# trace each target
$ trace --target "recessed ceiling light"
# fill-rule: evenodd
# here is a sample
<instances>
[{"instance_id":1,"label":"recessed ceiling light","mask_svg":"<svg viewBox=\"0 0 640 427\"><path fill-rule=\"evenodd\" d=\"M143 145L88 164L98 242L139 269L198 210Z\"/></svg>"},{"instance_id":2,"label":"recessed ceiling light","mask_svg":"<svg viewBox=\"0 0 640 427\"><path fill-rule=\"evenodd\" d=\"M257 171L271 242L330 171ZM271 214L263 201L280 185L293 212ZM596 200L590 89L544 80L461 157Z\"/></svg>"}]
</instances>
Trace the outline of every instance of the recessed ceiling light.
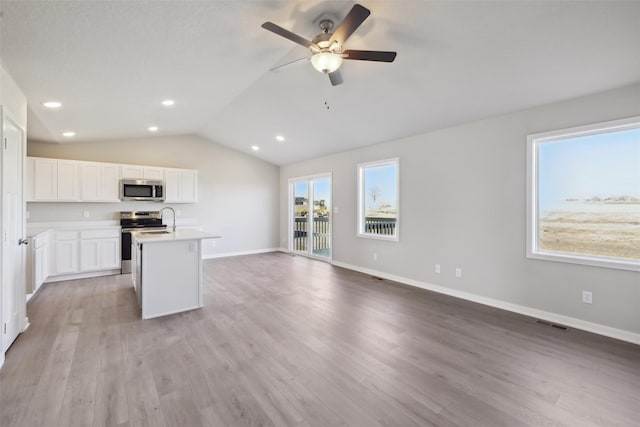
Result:
<instances>
[{"instance_id":1,"label":"recessed ceiling light","mask_svg":"<svg viewBox=\"0 0 640 427\"><path fill-rule=\"evenodd\" d=\"M276 135L276 137L275 137L277 141L282 142L285 140L284 136L280 135Z\"/></svg>"},{"instance_id":2,"label":"recessed ceiling light","mask_svg":"<svg viewBox=\"0 0 640 427\"><path fill-rule=\"evenodd\" d=\"M252 150L257 151L259 151L260 148L256 145L252 145L254 146L251 146Z\"/></svg>"},{"instance_id":3,"label":"recessed ceiling light","mask_svg":"<svg viewBox=\"0 0 640 427\"><path fill-rule=\"evenodd\" d=\"M71 137L75 136L75 132L69 131L61 134L65 137Z\"/></svg>"},{"instance_id":4,"label":"recessed ceiling light","mask_svg":"<svg viewBox=\"0 0 640 427\"><path fill-rule=\"evenodd\" d=\"M46 101L48 102L43 102L42 105L47 108L56 109L54 108L59 108L63 105L60 102L56 101Z\"/></svg>"},{"instance_id":5,"label":"recessed ceiling light","mask_svg":"<svg viewBox=\"0 0 640 427\"><path fill-rule=\"evenodd\" d=\"M176 103L174 102L176 101L168 99L163 101L162 100L162 105L165 106L172 106Z\"/></svg>"},{"instance_id":6,"label":"recessed ceiling light","mask_svg":"<svg viewBox=\"0 0 640 427\"><path fill-rule=\"evenodd\" d=\"M157 132L159 128L157 127L159 126L151 126L147 129L152 132Z\"/></svg>"}]
</instances>

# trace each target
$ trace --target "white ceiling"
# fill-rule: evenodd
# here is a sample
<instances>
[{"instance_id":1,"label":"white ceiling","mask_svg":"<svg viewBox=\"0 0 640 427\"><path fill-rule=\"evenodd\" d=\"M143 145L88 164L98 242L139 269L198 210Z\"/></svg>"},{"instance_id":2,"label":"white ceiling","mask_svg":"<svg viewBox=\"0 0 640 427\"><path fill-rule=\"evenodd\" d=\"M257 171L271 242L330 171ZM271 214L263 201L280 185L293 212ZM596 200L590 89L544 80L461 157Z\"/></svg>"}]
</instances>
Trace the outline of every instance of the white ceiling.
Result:
<instances>
[{"instance_id":1,"label":"white ceiling","mask_svg":"<svg viewBox=\"0 0 640 427\"><path fill-rule=\"evenodd\" d=\"M389 140L621 86L640 81L640 2L496 1L361 1L373 13L346 43L348 49L397 50L397 60L391 64L346 60L341 69L345 84L334 87L305 60L271 73L272 67L307 55L307 50L259 27L269 20L309 39L320 32L316 22L328 15L340 21L355 3L347 1L1 1L0 56L2 63L24 91L29 101L28 134L33 139L63 143L62 131L75 130L73 142L149 136L148 125L159 125L161 134L196 134L279 165ZM52 99L63 101L63 109L46 111L41 102ZM173 108L161 107L160 102L168 97L177 101ZM275 141L275 134L285 135L285 142ZM260 145L260 152L252 152L251 145Z\"/></svg>"}]
</instances>

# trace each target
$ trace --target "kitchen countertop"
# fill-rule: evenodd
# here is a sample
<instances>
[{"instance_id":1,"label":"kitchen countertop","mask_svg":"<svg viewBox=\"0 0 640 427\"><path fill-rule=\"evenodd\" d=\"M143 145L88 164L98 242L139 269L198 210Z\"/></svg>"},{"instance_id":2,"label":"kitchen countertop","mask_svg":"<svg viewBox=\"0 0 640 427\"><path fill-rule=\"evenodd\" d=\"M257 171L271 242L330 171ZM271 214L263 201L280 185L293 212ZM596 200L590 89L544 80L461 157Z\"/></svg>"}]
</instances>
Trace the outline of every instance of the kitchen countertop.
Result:
<instances>
[{"instance_id":1,"label":"kitchen countertop","mask_svg":"<svg viewBox=\"0 0 640 427\"><path fill-rule=\"evenodd\" d=\"M198 230L190 229L183 230L178 230L175 232L162 233L145 231L136 231L131 233L136 242L145 244L148 243L156 243L177 241L186 240L199 240L206 239L221 238L221 236L215 235Z\"/></svg>"}]
</instances>

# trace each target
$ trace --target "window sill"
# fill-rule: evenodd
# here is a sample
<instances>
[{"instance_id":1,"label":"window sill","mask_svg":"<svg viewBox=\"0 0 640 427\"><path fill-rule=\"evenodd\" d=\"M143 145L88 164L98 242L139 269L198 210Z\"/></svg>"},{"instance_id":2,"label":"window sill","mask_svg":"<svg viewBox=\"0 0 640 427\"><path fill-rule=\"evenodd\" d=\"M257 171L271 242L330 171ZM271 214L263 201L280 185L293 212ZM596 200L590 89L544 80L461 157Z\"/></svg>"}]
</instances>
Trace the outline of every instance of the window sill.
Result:
<instances>
[{"instance_id":1,"label":"window sill","mask_svg":"<svg viewBox=\"0 0 640 427\"><path fill-rule=\"evenodd\" d=\"M378 235L365 233L357 233L357 237L378 240L388 241L399 242L399 238L397 235L393 236Z\"/></svg>"},{"instance_id":2,"label":"window sill","mask_svg":"<svg viewBox=\"0 0 640 427\"><path fill-rule=\"evenodd\" d=\"M612 258L596 257L583 256L579 255L555 253L553 252L532 252L527 254L527 258L534 259L583 265L615 269L640 272L640 263L632 260L625 260Z\"/></svg>"}]
</instances>

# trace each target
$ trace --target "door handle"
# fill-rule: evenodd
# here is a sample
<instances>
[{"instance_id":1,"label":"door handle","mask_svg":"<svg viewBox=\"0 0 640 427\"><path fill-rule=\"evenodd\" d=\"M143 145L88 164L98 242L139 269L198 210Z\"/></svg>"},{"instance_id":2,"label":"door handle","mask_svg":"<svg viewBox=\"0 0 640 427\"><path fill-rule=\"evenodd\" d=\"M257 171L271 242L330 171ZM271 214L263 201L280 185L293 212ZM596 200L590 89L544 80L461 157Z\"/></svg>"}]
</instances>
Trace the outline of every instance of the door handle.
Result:
<instances>
[{"instance_id":1,"label":"door handle","mask_svg":"<svg viewBox=\"0 0 640 427\"><path fill-rule=\"evenodd\" d=\"M28 239L19 239L18 244L21 245L28 245L29 241Z\"/></svg>"}]
</instances>

